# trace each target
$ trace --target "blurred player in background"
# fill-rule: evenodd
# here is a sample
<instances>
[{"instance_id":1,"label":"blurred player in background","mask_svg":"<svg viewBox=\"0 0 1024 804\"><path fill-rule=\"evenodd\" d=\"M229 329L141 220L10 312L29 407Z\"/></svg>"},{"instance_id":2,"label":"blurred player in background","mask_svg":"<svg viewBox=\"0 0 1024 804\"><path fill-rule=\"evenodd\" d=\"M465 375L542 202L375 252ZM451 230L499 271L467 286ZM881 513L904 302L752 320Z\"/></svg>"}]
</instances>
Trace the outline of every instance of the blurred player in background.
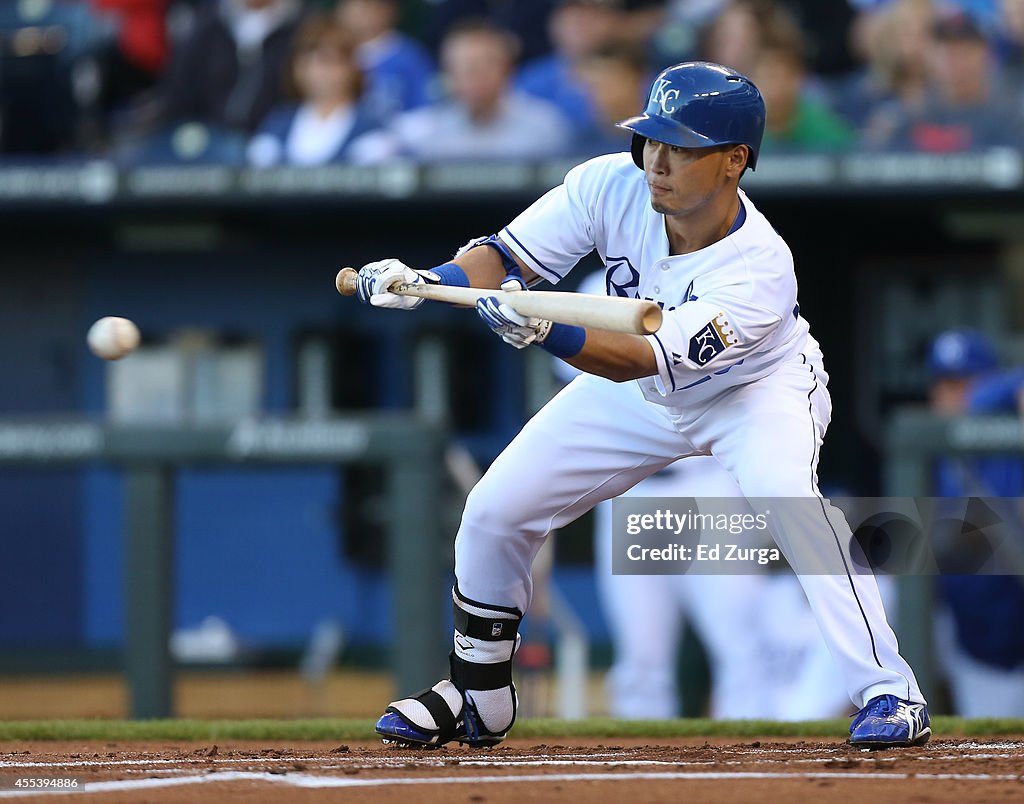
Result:
<instances>
[{"instance_id":1,"label":"blurred player in background","mask_svg":"<svg viewBox=\"0 0 1024 804\"><path fill-rule=\"evenodd\" d=\"M598 157L582 164L497 234L472 240L452 260L423 273L390 258L362 266L357 285L360 300L378 306L413 310L423 299L390 292L395 281L495 288L522 293L541 279L557 282L594 249L606 265L608 295L653 299L666 311L660 331L648 336L603 331L528 317L493 297L480 298L476 310L493 331L516 349L536 345L584 372L535 415L487 471L468 498L455 546L454 631L449 676L427 690L391 703L376 725L379 735L399 743L435 745L458 741L482 747L503 741L516 718L517 700L511 674L519 627L532 597L531 563L549 533L677 461L713 454L747 498L773 499L768 530L795 569L851 699L860 710L849 728L854 746L891 747L923 744L932 733L924 698L888 624L874 576L856 569L850 525L818 492L815 467L832 411L822 353L800 313L792 252L738 185L744 171L756 167L765 121L764 99L749 78L719 64L688 62L665 69L653 82L645 112L620 123L633 133L631 152Z\"/></svg>"},{"instance_id":2,"label":"blurred player in background","mask_svg":"<svg viewBox=\"0 0 1024 804\"><path fill-rule=\"evenodd\" d=\"M945 575L938 578L938 590L949 615L946 632L939 631L948 678L956 714L966 717L1024 717L1024 579L1014 575ZM944 331L932 342L927 361L931 379L930 406L936 414L951 416L971 414L1021 414L1024 368L1001 369L994 344L979 330L963 328ZM1024 537L1024 511L1019 503L1024 492L1024 460L1017 456L949 457L939 460L935 476L937 496L1003 498L999 513L1007 517L1019 537Z\"/></svg>"}]
</instances>

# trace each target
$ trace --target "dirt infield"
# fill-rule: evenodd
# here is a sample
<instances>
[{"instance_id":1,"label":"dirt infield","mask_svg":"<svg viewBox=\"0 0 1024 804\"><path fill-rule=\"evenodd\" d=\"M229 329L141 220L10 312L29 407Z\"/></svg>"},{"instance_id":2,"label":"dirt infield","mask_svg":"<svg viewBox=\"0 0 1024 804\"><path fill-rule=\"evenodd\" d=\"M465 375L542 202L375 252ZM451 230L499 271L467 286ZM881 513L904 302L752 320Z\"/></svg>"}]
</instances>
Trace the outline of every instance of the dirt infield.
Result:
<instances>
[{"instance_id":1,"label":"dirt infield","mask_svg":"<svg viewBox=\"0 0 1024 804\"><path fill-rule=\"evenodd\" d=\"M1024 739L938 739L922 748L870 752L854 749L840 741L774 739L768 740L575 740L556 745L516 738L494 749L401 750L375 743L227 743L223 744L153 743L0 743L0 799L86 802L311 802L332 801L388 803L515 802L699 802L864 802L883 793L912 802L1009 802L1024 799ZM16 779L78 779L74 792L58 794L15 786Z\"/></svg>"}]
</instances>

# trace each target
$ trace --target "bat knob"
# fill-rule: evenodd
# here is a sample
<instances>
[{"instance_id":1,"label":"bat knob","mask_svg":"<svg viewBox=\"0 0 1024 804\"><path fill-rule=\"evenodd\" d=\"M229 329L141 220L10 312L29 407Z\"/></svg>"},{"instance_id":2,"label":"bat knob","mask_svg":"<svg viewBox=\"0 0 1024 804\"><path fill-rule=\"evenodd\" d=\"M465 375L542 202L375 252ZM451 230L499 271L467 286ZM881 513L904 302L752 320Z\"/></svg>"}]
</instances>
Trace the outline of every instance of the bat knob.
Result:
<instances>
[{"instance_id":1,"label":"bat knob","mask_svg":"<svg viewBox=\"0 0 1024 804\"><path fill-rule=\"evenodd\" d=\"M354 269L350 267L344 267L338 273L336 277L336 288L339 293L344 296L351 296L356 294L358 277L358 272Z\"/></svg>"}]
</instances>

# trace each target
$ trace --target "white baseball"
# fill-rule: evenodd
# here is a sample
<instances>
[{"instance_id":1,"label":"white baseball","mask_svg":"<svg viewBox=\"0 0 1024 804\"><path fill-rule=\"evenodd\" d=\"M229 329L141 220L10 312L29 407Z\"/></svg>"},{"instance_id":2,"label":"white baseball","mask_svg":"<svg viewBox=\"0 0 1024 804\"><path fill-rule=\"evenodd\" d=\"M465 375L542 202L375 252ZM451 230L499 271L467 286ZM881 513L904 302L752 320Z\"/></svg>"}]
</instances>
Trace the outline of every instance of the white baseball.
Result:
<instances>
[{"instance_id":1,"label":"white baseball","mask_svg":"<svg viewBox=\"0 0 1024 804\"><path fill-rule=\"evenodd\" d=\"M112 316L107 316L96 321L90 328L87 334L87 342L92 352L103 359L110 360L119 360L131 352L140 344L140 333L136 324L127 318Z\"/></svg>"}]
</instances>

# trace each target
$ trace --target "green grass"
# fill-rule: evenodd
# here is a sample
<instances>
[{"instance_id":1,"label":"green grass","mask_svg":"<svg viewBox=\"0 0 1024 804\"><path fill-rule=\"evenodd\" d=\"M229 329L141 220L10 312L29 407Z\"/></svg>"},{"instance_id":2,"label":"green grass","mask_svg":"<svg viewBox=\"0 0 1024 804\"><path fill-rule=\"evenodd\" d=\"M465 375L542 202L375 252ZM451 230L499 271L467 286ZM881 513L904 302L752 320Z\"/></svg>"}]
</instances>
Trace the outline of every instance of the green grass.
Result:
<instances>
[{"instance_id":1,"label":"green grass","mask_svg":"<svg viewBox=\"0 0 1024 804\"><path fill-rule=\"evenodd\" d=\"M301 741L308 740L340 742L375 738L372 721L348 719L246 720L200 720L173 719L144 721L89 720L15 721L0 723L0 740L12 741L81 740L114 741ZM574 738L623 738L719 737L732 738L773 737L817 737L840 739L846 737L849 720L834 720L792 723L768 721L713 721L701 719L683 719L667 721L627 721L600 718L580 721L544 719L521 720L512 731L514 737L550 740L570 740ZM1024 736L1024 719L968 719L939 716L932 719L934 736Z\"/></svg>"}]
</instances>

